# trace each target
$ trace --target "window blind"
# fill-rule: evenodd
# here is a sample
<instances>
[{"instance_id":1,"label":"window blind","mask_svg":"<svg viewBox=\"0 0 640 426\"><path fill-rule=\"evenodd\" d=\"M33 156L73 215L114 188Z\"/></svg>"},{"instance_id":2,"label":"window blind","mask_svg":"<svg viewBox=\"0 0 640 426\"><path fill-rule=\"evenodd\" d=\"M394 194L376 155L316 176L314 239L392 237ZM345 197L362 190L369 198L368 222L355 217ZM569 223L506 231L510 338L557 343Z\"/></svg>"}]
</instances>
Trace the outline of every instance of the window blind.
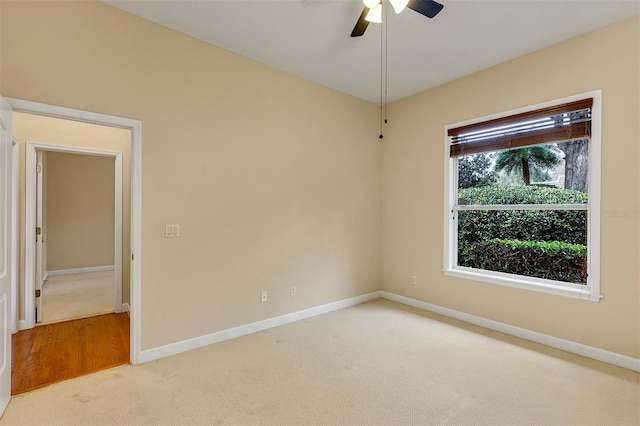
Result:
<instances>
[{"instance_id":1,"label":"window blind","mask_svg":"<svg viewBox=\"0 0 640 426\"><path fill-rule=\"evenodd\" d=\"M447 134L450 138L450 157L456 157L493 151L524 147L533 145L587 138L591 135L591 111L593 103L593 98L581 100L509 116L449 129Z\"/></svg>"}]
</instances>

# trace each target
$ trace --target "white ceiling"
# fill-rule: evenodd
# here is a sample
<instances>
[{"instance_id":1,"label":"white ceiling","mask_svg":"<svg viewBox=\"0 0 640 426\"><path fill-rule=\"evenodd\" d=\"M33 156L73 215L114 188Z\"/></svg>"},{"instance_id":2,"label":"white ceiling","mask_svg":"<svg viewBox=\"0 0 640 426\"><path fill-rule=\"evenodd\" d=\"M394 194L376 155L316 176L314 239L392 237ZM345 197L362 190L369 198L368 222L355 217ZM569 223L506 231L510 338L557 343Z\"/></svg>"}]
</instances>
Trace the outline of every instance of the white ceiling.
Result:
<instances>
[{"instance_id":1,"label":"white ceiling","mask_svg":"<svg viewBox=\"0 0 640 426\"><path fill-rule=\"evenodd\" d=\"M357 38L348 37L363 8L362 0L102 0L108 4L276 68L348 94L376 103L380 103L381 83L381 24L370 24L364 36ZM396 16L389 7L388 20L388 102L393 101L506 61L640 13L640 0L438 0L445 8L432 20L408 9Z\"/></svg>"}]
</instances>

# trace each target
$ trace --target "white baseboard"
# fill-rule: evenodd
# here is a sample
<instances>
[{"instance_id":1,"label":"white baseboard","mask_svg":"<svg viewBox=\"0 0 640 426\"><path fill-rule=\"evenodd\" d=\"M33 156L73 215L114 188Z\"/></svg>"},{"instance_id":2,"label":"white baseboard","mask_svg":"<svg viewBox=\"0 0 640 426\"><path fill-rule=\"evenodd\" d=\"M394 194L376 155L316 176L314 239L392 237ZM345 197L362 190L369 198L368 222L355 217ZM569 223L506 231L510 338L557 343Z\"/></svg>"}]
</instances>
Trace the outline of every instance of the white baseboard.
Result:
<instances>
[{"instance_id":1,"label":"white baseboard","mask_svg":"<svg viewBox=\"0 0 640 426\"><path fill-rule=\"evenodd\" d=\"M69 269L48 271L46 273L45 277L52 276L65 275L86 273L107 271L114 270L116 266L112 265L107 265L109 266L104 266L90 267Z\"/></svg>"},{"instance_id":2,"label":"white baseboard","mask_svg":"<svg viewBox=\"0 0 640 426\"><path fill-rule=\"evenodd\" d=\"M552 336L492 320L384 291L378 291L363 295L248 324L202 336L146 350L140 352L139 362L144 363L253 333L341 309L353 306L378 298L382 298L466 322L569 352L640 372L640 359L635 358ZM122 311L130 312L129 305L125 303Z\"/></svg>"},{"instance_id":3,"label":"white baseboard","mask_svg":"<svg viewBox=\"0 0 640 426\"><path fill-rule=\"evenodd\" d=\"M120 312L126 312L130 317L130 305L128 303L124 303L121 305L121 309Z\"/></svg>"},{"instance_id":4,"label":"white baseboard","mask_svg":"<svg viewBox=\"0 0 640 426\"><path fill-rule=\"evenodd\" d=\"M47 280L49 276L49 271L46 271L44 274L42 281L43 281L43 286L44 284Z\"/></svg>"},{"instance_id":5,"label":"white baseboard","mask_svg":"<svg viewBox=\"0 0 640 426\"><path fill-rule=\"evenodd\" d=\"M492 320L447 308L381 290L380 297L403 304L459 320L503 333L539 343L569 352L615 365L632 370L640 372L640 359L635 358L552 336Z\"/></svg>"},{"instance_id":6,"label":"white baseboard","mask_svg":"<svg viewBox=\"0 0 640 426\"><path fill-rule=\"evenodd\" d=\"M206 335L158 347L141 351L139 358L139 363L144 363L184 352L246 335L308 318L326 313L360 304L381 297L380 291L370 293L307 309L240 326Z\"/></svg>"}]
</instances>

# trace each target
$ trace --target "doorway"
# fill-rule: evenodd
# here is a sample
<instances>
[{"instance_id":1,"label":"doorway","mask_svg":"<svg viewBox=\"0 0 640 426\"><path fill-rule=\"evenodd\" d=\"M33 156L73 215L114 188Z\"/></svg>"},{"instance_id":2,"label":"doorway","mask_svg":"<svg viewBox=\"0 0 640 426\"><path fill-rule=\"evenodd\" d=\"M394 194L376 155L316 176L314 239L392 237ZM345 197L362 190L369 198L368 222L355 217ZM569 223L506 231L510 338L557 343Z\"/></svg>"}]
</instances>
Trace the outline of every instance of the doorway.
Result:
<instances>
[{"instance_id":1,"label":"doorway","mask_svg":"<svg viewBox=\"0 0 640 426\"><path fill-rule=\"evenodd\" d=\"M130 231L124 230L124 234L130 241L125 241L125 246L130 249L130 253L123 262L124 275L128 277L130 281L129 287L124 294L128 295L128 302L122 303L121 308L127 311L130 321L130 351L129 362L137 365L140 361L140 282L141 212L141 148L142 138L140 121L119 117L49 105L9 98L7 100L14 112L23 113L52 118L59 118L80 123L90 123L120 129L126 129L130 131L130 139L128 143L130 150L130 160L126 159L122 162L130 165L130 185L125 185L123 189L123 200L130 202ZM35 324L35 297L27 297L26 290L21 282L20 287L13 295L13 299L17 299L16 307L11 314L12 319L17 325L17 330L25 330L33 328ZM35 228L25 229L25 238L28 231L31 242L35 240Z\"/></svg>"},{"instance_id":2,"label":"doorway","mask_svg":"<svg viewBox=\"0 0 640 426\"><path fill-rule=\"evenodd\" d=\"M129 344L128 359L131 364L138 364L141 358L140 341L141 273L140 269L141 231L141 150L142 138L141 121L10 98L0 98L2 113L1 126L2 130L2 158L14 158L5 164L5 183L10 181L8 170L14 170L12 188L18 188L16 173L19 162L16 148L11 156L5 156L5 148L10 146L11 134L11 111L50 117L55 117L85 123L91 123L130 130L131 172L130 194L131 210L130 244L131 258L126 260L130 269L129 306L128 313L115 315L125 315L129 321ZM0 342L0 415L8 403L11 395L11 373L10 369L11 349L11 335L17 331L33 329L35 324L35 311L25 309L25 305L31 299L25 295L24 287L18 283L17 268L4 268L12 274L0 279L0 307L5 309L3 317L8 320L0 322L1 337ZM11 231L11 242L4 237L4 249L0 250L0 254L4 254L2 262L7 265L20 265L18 243L21 238ZM11 223L15 225L18 212L17 191L8 192L3 186L0 199L4 200L6 194L12 194L8 204L0 208L0 218L13 218ZM14 231L19 227L13 226Z\"/></svg>"},{"instance_id":3,"label":"doorway","mask_svg":"<svg viewBox=\"0 0 640 426\"><path fill-rule=\"evenodd\" d=\"M129 166L123 174L123 156L129 159L131 130L16 112L13 117L13 130L21 147L24 161L21 173L24 177L23 236L22 251L24 255L23 295L24 318L37 327L23 330L13 336L12 393L17 393L120 364L123 359L129 360L130 332L128 314L100 318L95 315L122 312L123 260L128 261L130 248L123 249L123 203L129 211L129 200L123 200L123 176L128 187L130 179ZM126 335L126 345L121 342Z\"/></svg>"},{"instance_id":4,"label":"doorway","mask_svg":"<svg viewBox=\"0 0 640 426\"><path fill-rule=\"evenodd\" d=\"M122 312L123 214L122 186L123 182L122 152L100 150L81 147L26 142L25 271L25 304L28 314L33 300L35 323L58 321L109 312ZM54 132L61 126L68 125L61 134L71 140L76 133L89 131L106 138L114 135L108 129L87 129L88 124L83 124L78 128L76 123L55 123L56 128L50 128L53 119L22 116L16 121L18 132L22 130L20 125L39 126ZM111 301L105 300L105 294L111 295ZM115 133L122 138L125 133Z\"/></svg>"},{"instance_id":5,"label":"doorway","mask_svg":"<svg viewBox=\"0 0 640 426\"><path fill-rule=\"evenodd\" d=\"M114 248L122 246L122 171L120 153L101 152L80 150L69 152L67 147L40 144L36 149L35 222L36 229L35 254L35 291L40 290L40 298L36 297L36 323L48 323L106 313L122 311L122 268L123 254ZM27 143L27 154L34 148L34 144ZM27 164L26 171L33 169ZM32 199L31 194L27 194L27 199Z\"/></svg>"}]
</instances>

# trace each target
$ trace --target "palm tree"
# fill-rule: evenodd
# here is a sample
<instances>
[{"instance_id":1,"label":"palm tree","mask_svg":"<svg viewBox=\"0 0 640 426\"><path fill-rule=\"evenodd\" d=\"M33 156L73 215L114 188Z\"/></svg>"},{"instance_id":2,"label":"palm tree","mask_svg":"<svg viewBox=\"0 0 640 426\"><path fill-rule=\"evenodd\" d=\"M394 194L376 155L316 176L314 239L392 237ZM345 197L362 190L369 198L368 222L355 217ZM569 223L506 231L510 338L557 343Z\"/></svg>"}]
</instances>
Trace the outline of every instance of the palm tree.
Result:
<instances>
[{"instance_id":1,"label":"palm tree","mask_svg":"<svg viewBox=\"0 0 640 426\"><path fill-rule=\"evenodd\" d=\"M535 146L521 149L503 151L498 153L495 166L495 170L499 172L503 170L509 173L521 169L522 173L522 178L526 186L530 184L531 171L544 172L561 163L561 158L555 147L545 146Z\"/></svg>"}]
</instances>

